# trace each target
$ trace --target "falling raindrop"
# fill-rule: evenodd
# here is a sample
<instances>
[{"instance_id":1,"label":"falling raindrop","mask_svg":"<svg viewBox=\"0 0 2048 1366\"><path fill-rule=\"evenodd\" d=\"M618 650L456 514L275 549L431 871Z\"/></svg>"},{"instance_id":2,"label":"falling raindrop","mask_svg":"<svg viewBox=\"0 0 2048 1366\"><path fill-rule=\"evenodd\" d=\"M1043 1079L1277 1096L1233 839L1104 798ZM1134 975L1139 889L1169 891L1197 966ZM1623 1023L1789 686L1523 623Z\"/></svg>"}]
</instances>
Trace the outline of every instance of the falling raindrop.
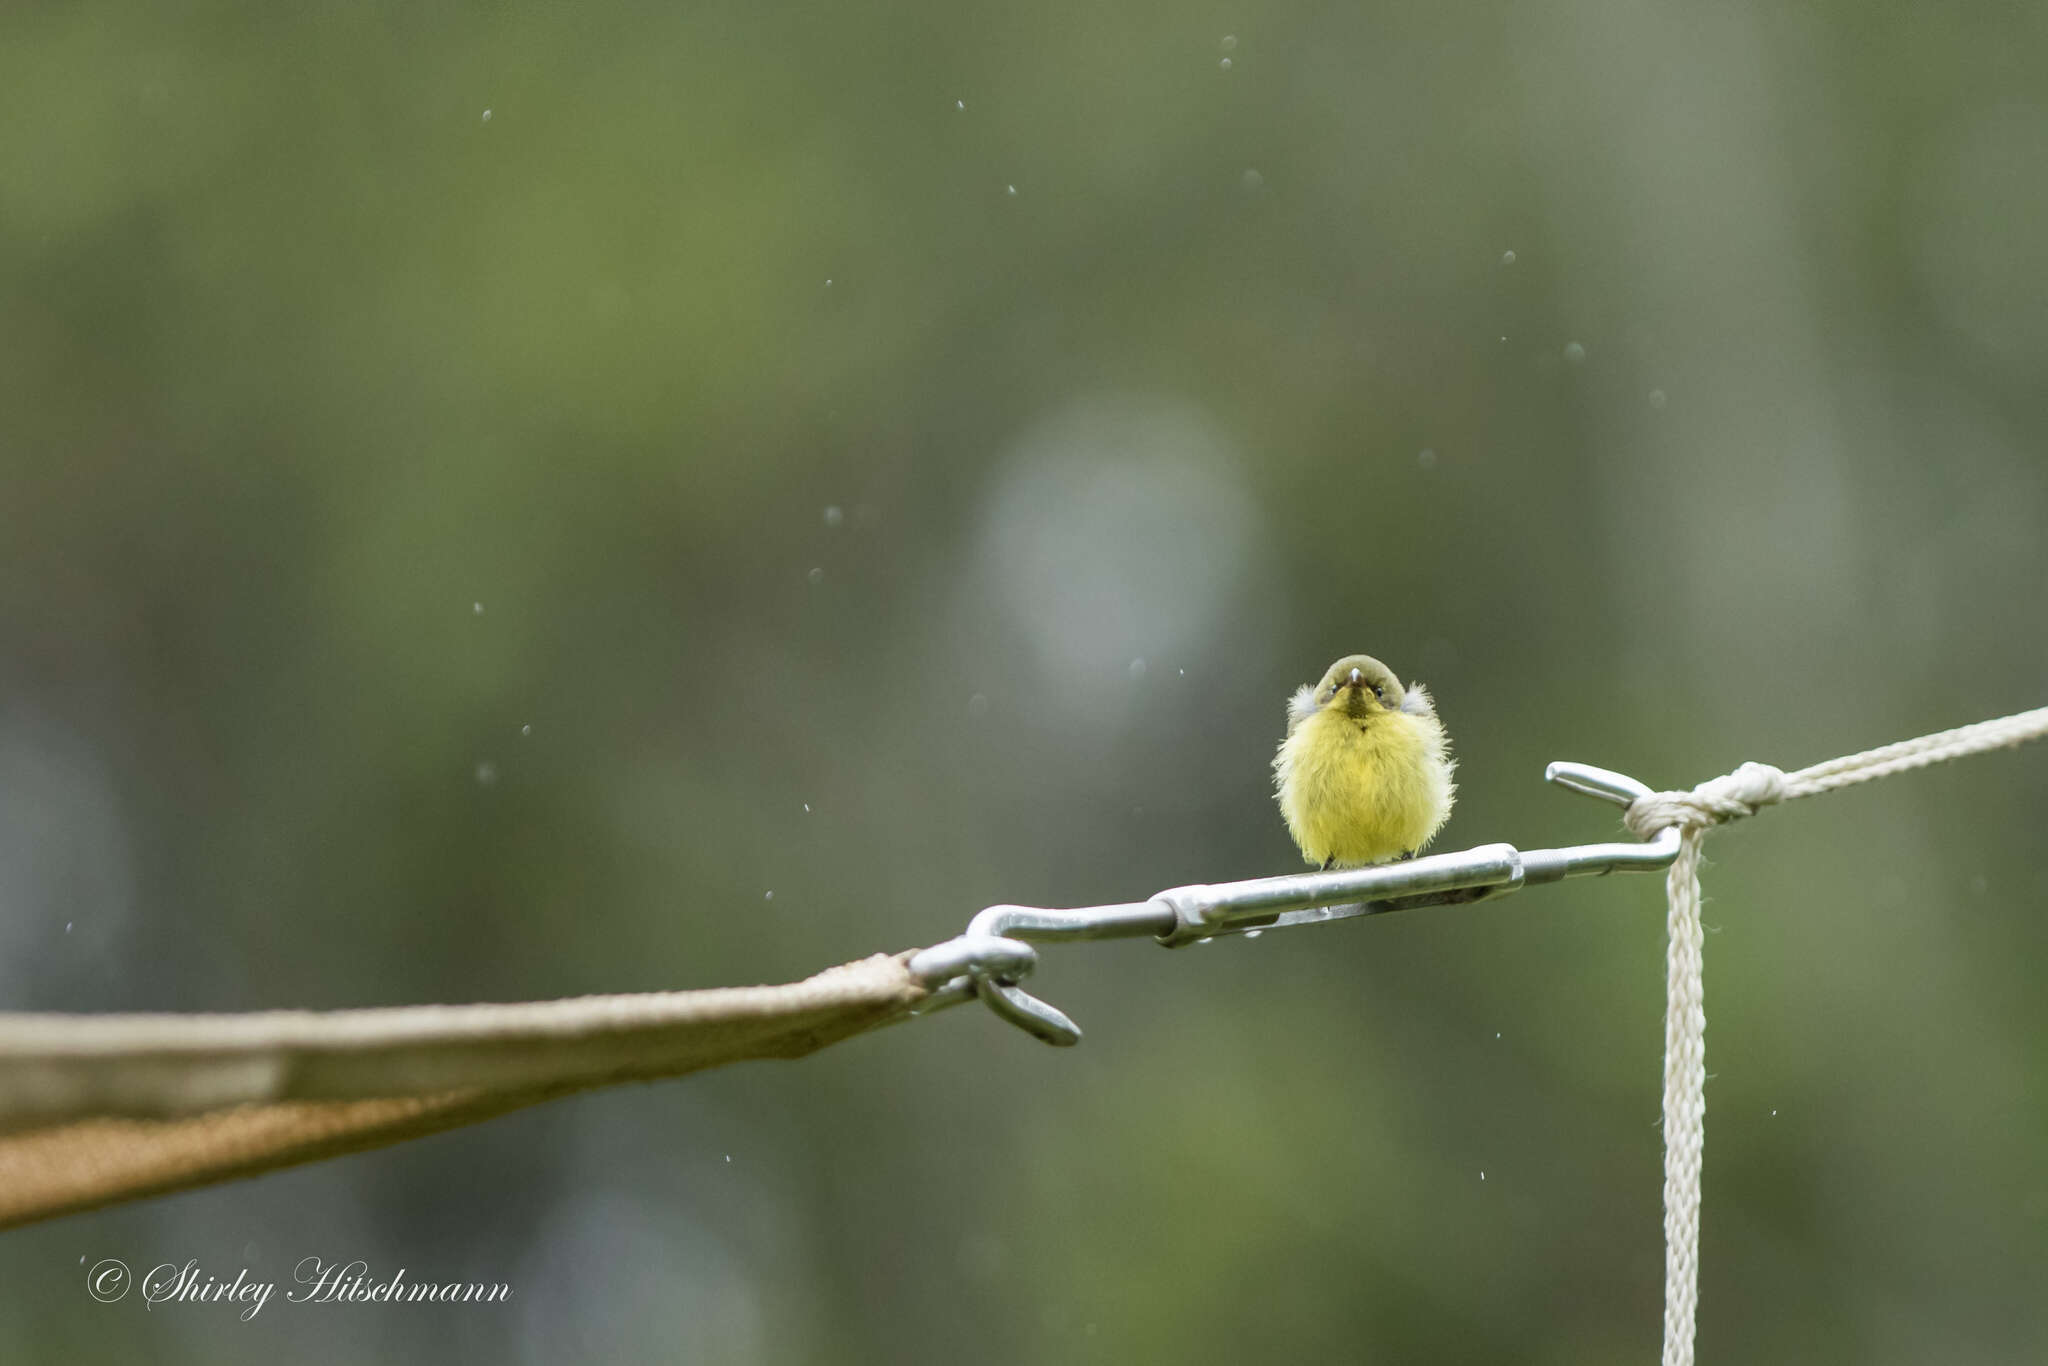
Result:
<instances>
[{"instance_id":1,"label":"falling raindrop","mask_svg":"<svg viewBox=\"0 0 2048 1366\"><path fill-rule=\"evenodd\" d=\"M492 110L487 108L482 111L481 121L486 124L490 122L492 118Z\"/></svg>"}]
</instances>

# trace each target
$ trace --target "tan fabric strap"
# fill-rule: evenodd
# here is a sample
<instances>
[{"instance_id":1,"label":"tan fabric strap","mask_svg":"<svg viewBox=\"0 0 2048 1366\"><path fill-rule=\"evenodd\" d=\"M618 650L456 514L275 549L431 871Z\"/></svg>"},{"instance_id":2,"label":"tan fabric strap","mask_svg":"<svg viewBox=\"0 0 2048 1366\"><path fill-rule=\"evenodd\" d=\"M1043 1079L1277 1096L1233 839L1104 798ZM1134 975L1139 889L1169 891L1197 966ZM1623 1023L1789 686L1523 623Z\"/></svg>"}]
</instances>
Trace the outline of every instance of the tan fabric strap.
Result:
<instances>
[{"instance_id":1,"label":"tan fabric strap","mask_svg":"<svg viewBox=\"0 0 2048 1366\"><path fill-rule=\"evenodd\" d=\"M0 1228L420 1137L590 1087L677 1075L743 1059L793 1057L904 1017L925 993L898 957L879 955L788 985L581 998L537 1003L215 1015L78 1016L0 1013Z\"/></svg>"}]
</instances>

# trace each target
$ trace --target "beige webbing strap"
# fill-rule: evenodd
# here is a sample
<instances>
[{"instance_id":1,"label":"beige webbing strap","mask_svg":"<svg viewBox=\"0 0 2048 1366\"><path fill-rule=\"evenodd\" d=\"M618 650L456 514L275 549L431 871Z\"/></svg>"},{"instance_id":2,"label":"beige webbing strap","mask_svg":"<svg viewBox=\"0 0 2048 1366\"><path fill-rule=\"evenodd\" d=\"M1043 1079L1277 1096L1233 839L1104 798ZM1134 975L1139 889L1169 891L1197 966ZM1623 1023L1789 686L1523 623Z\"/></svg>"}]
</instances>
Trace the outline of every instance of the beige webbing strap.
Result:
<instances>
[{"instance_id":1,"label":"beige webbing strap","mask_svg":"<svg viewBox=\"0 0 2048 1366\"><path fill-rule=\"evenodd\" d=\"M798 1056L904 1016L925 994L899 958L879 955L788 985L585 998L536 1003L199 1016L87 1016L0 1014L0 1227L235 1178L439 1132L582 1089L681 1074L744 1059Z\"/></svg>"}]
</instances>

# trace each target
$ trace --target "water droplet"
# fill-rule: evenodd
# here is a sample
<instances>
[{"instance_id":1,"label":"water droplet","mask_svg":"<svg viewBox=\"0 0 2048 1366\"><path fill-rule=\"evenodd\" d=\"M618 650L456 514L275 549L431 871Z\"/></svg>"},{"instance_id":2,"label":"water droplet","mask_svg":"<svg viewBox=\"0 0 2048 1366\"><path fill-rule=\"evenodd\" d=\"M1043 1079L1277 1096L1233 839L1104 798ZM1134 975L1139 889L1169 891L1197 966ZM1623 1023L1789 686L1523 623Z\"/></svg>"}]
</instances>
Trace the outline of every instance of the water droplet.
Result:
<instances>
[{"instance_id":1,"label":"water droplet","mask_svg":"<svg viewBox=\"0 0 2048 1366\"><path fill-rule=\"evenodd\" d=\"M967 705L968 715L972 718L979 718L986 715L989 709L989 700L984 694L976 693L969 698Z\"/></svg>"},{"instance_id":2,"label":"water droplet","mask_svg":"<svg viewBox=\"0 0 2048 1366\"><path fill-rule=\"evenodd\" d=\"M482 761L477 764L474 771L475 780L478 785L487 787L493 785L497 781L498 773L495 764L489 761Z\"/></svg>"},{"instance_id":3,"label":"water droplet","mask_svg":"<svg viewBox=\"0 0 2048 1366\"><path fill-rule=\"evenodd\" d=\"M487 108L482 111L481 120L484 124L490 122L492 118L492 110Z\"/></svg>"},{"instance_id":4,"label":"water droplet","mask_svg":"<svg viewBox=\"0 0 2048 1366\"><path fill-rule=\"evenodd\" d=\"M1226 72L1232 69L1232 59L1228 57L1224 57L1220 61L1219 65L1221 70Z\"/></svg>"},{"instance_id":5,"label":"water droplet","mask_svg":"<svg viewBox=\"0 0 2048 1366\"><path fill-rule=\"evenodd\" d=\"M824 572L822 567L814 567L807 572L807 581L813 585L817 585L822 583L824 576Z\"/></svg>"},{"instance_id":6,"label":"water droplet","mask_svg":"<svg viewBox=\"0 0 2048 1366\"><path fill-rule=\"evenodd\" d=\"M1234 51L1238 41L1236 37L1232 35L1226 35L1221 40L1220 47L1225 52Z\"/></svg>"},{"instance_id":7,"label":"water droplet","mask_svg":"<svg viewBox=\"0 0 2048 1366\"><path fill-rule=\"evenodd\" d=\"M1184 677L1186 673L1185 667L1178 670L1178 675Z\"/></svg>"},{"instance_id":8,"label":"water droplet","mask_svg":"<svg viewBox=\"0 0 2048 1366\"><path fill-rule=\"evenodd\" d=\"M1251 929L1244 931L1244 938L1249 940L1258 938L1263 934L1263 930L1259 929Z\"/></svg>"},{"instance_id":9,"label":"water droplet","mask_svg":"<svg viewBox=\"0 0 2048 1366\"><path fill-rule=\"evenodd\" d=\"M532 732L532 727L530 723L522 725L520 732L521 736L530 736Z\"/></svg>"},{"instance_id":10,"label":"water droplet","mask_svg":"<svg viewBox=\"0 0 2048 1366\"><path fill-rule=\"evenodd\" d=\"M1264 179L1261 173L1255 169L1249 168L1242 173L1241 182L1244 189L1248 191L1255 191L1263 187Z\"/></svg>"},{"instance_id":11,"label":"water droplet","mask_svg":"<svg viewBox=\"0 0 2048 1366\"><path fill-rule=\"evenodd\" d=\"M1496 1039L1500 1039L1502 1036L1501 1032L1497 1031L1496 1035Z\"/></svg>"},{"instance_id":12,"label":"water droplet","mask_svg":"<svg viewBox=\"0 0 2048 1366\"><path fill-rule=\"evenodd\" d=\"M772 889L765 892L764 899L766 901L773 901L775 893Z\"/></svg>"},{"instance_id":13,"label":"water droplet","mask_svg":"<svg viewBox=\"0 0 2048 1366\"><path fill-rule=\"evenodd\" d=\"M1517 253L1511 249L1504 252L1501 258L1501 265L1505 266L1509 266L1515 263L1517 259Z\"/></svg>"},{"instance_id":14,"label":"water droplet","mask_svg":"<svg viewBox=\"0 0 2048 1366\"><path fill-rule=\"evenodd\" d=\"M1647 400L1652 409L1662 410L1666 405L1668 400L1665 391L1658 389L1653 389L1648 393Z\"/></svg>"},{"instance_id":15,"label":"water droplet","mask_svg":"<svg viewBox=\"0 0 2048 1366\"><path fill-rule=\"evenodd\" d=\"M1438 459L1437 454L1432 448L1425 448L1418 453L1417 462L1420 468L1427 470L1435 468Z\"/></svg>"},{"instance_id":16,"label":"water droplet","mask_svg":"<svg viewBox=\"0 0 2048 1366\"><path fill-rule=\"evenodd\" d=\"M1575 365L1583 362L1586 357L1586 349L1580 342L1572 341L1565 346L1563 354L1567 362Z\"/></svg>"},{"instance_id":17,"label":"water droplet","mask_svg":"<svg viewBox=\"0 0 2048 1366\"><path fill-rule=\"evenodd\" d=\"M825 526L835 528L841 526L845 519L843 509L838 506L834 505L826 507L823 511L823 521Z\"/></svg>"},{"instance_id":18,"label":"water droplet","mask_svg":"<svg viewBox=\"0 0 2048 1366\"><path fill-rule=\"evenodd\" d=\"M834 283L834 279L831 277L827 277L824 282L824 287L831 288Z\"/></svg>"},{"instance_id":19,"label":"water droplet","mask_svg":"<svg viewBox=\"0 0 2048 1366\"><path fill-rule=\"evenodd\" d=\"M473 615L481 615L484 610L483 604L479 601L472 603Z\"/></svg>"},{"instance_id":20,"label":"water droplet","mask_svg":"<svg viewBox=\"0 0 2048 1366\"><path fill-rule=\"evenodd\" d=\"M964 111L965 107L964 100L956 100L956 109Z\"/></svg>"},{"instance_id":21,"label":"water droplet","mask_svg":"<svg viewBox=\"0 0 2048 1366\"><path fill-rule=\"evenodd\" d=\"M72 932L75 922L66 922L64 929L64 933L68 934Z\"/></svg>"},{"instance_id":22,"label":"water droplet","mask_svg":"<svg viewBox=\"0 0 2048 1366\"><path fill-rule=\"evenodd\" d=\"M1006 194L1011 197L1017 196L1017 188L1013 183L1006 185Z\"/></svg>"},{"instance_id":23,"label":"water droplet","mask_svg":"<svg viewBox=\"0 0 2048 1366\"><path fill-rule=\"evenodd\" d=\"M1486 1173L1482 1170L1479 1174L1479 1178L1482 1182L1486 1180Z\"/></svg>"},{"instance_id":24,"label":"water droplet","mask_svg":"<svg viewBox=\"0 0 2048 1366\"><path fill-rule=\"evenodd\" d=\"M1147 669L1146 661L1140 657L1131 660L1128 666L1129 676L1134 680L1142 679Z\"/></svg>"},{"instance_id":25,"label":"water droplet","mask_svg":"<svg viewBox=\"0 0 2048 1366\"><path fill-rule=\"evenodd\" d=\"M732 1157L730 1153L724 1155L724 1161L728 1164L732 1162Z\"/></svg>"},{"instance_id":26,"label":"water droplet","mask_svg":"<svg viewBox=\"0 0 2048 1366\"><path fill-rule=\"evenodd\" d=\"M810 813L811 809L810 804L806 802L802 804L805 813Z\"/></svg>"},{"instance_id":27,"label":"water droplet","mask_svg":"<svg viewBox=\"0 0 2048 1366\"><path fill-rule=\"evenodd\" d=\"M1771 1109L1771 1116L1775 1117L1778 1113L1777 1109Z\"/></svg>"}]
</instances>

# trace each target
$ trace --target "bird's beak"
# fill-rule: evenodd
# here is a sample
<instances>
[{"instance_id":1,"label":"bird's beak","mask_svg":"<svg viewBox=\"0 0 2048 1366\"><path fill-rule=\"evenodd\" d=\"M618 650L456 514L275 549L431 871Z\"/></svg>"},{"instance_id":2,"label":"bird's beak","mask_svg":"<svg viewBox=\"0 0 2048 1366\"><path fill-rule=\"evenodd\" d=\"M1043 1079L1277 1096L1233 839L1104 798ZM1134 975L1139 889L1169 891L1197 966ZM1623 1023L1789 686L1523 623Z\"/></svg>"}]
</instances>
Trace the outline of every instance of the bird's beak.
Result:
<instances>
[{"instance_id":1,"label":"bird's beak","mask_svg":"<svg viewBox=\"0 0 2048 1366\"><path fill-rule=\"evenodd\" d=\"M1353 687L1360 687L1364 681L1362 671L1355 667L1350 670L1346 686Z\"/></svg>"}]
</instances>

